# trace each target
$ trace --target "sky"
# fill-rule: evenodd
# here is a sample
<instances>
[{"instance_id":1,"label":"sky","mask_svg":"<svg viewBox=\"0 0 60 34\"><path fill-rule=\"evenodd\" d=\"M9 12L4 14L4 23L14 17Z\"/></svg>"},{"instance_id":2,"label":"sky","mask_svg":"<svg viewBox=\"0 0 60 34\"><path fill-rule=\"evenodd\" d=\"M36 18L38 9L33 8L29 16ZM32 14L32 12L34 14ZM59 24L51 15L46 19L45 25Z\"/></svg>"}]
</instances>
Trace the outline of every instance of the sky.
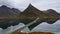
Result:
<instances>
[{"instance_id":1,"label":"sky","mask_svg":"<svg viewBox=\"0 0 60 34\"><path fill-rule=\"evenodd\" d=\"M7 5L7 6L12 8L16 8L22 11L26 9L30 3L35 7L40 10L42 10L53 9L60 13L60 0L0 0L0 6L3 5Z\"/></svg>"}]
</instances>

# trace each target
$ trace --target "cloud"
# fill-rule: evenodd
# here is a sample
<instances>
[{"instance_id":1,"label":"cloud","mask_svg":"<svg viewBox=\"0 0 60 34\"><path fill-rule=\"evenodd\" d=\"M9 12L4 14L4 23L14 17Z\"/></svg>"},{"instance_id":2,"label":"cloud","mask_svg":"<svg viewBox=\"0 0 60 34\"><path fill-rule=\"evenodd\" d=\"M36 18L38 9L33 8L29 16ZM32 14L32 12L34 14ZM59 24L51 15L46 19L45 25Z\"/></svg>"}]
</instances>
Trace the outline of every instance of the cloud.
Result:
<instances>
[{"instance_id":1,"label":"cloud","mask_svg":"<svg viewBox=\"0 0 60 34\"><path fill-rule=\"evenodd\" d=\"M37 3L33 3L32 1L32 3L35 7L41 10L53 9L57 11L58 12L60 12L59 9L60 11L60 0L40 0L42 1L37 1Z\"/></svg>"},{"instance_id":2,"label":"cloud","mask_svg":"<svg viewBox=\"0 0 60 34\"><path fill-rule=\"evenodd\" d=\"M17 8L21 10L22 10L26 9L30 2L33 6L34 6L40 10L42 10L53 9L60 13L60 0L0 0L0 5L4 5L3 4L8 6L11 7Z\"/></svg>"}]
</instances>

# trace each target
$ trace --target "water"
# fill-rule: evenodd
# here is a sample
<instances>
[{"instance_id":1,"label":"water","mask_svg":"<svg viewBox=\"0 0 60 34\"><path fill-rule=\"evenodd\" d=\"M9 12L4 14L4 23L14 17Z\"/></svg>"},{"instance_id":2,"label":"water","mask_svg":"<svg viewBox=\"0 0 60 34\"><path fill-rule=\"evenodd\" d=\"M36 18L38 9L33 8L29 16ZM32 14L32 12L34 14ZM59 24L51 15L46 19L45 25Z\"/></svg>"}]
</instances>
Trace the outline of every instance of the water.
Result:
<instances>
[{"instance_id":1,"label":"water","mask_svg":"<svg viewBox=\"0 0 60 34\"><path fill-rule=\"evenodd\" d=\"M37 31L48 32L53 32L57 34L60 34L60 20L57 21L53 24L48 24L45 22L42 23L35 27L32 31Z\"/></svg>"},{"instance_id":2,"label":"water","mask_svg":"<svg viewBox=\"0 0 60 34\"><path fill-rule=\"evenodd\" d=\"M57 21L53 24L49 24L45 22L42 23L35 27L32 31L42 31L53 32L60 32L60 20Z\"/></svg>"},{"instance_id":3,"label":"water","mask_svg":"<svg viewBox=\"0 0 60 34\"><path fill-rule=\"evenodd\" d=\"M55 32L55 34L60 34L60 32Z\"/></svg>"},{"instance_id":4,"label":"water","mask_svg":"<svg viewBox=\"0 0 60 34\"><path fill-rule=\"evenodd\" d=\"M45 32L43 31L48 32L55 32L55 34L60 34L60 20L57 21L53 24L48 24L45 22L42 23L35 27L31 32L38 31L40 31ZM11 26L4 30L0 28L0 34L8 34L12 31L13 31L21 27L21 26L25 26L23 25L25 24L21 23L20 24L15 26ZM29 27L25 28L25 29L21 31L24 32L29 32L31 31L27 28Z\"/></svg>"},{"instance_id":5,"label":"water","mask_svg":"<svg viewBox=\"0 0 60 34\"><path fill-rule=\"evenodd\" d=\"M15 26L11 26L4 30L2 29L0 29L0 34L9 34L13 31L18 29L23 26L26 26L22 23L19 24ZM24 32L29 32L30 31L27 26L26 28L21 31Z\"/></svg>"}]
</instances>

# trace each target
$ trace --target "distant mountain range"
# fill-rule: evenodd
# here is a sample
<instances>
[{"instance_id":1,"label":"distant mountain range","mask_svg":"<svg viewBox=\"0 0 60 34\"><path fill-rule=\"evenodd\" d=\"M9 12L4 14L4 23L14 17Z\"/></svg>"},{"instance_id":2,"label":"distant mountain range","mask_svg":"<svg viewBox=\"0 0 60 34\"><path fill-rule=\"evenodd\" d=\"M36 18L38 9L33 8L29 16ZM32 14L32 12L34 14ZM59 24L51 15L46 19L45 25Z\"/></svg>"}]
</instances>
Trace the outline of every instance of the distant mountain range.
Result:
<instances>
[{"instance_id":1,"label":"distant mountain range","mask_svg":"<svg viewBox=\"0 0 60 34\"><path fill-rule=\"evenodd\" d=\"M3 5L0 7L0 18L1 20L0 20L0 27L4 29L6 28L9 26L18 24L20 22L24 23L24 24L28 24L30 22L36 19L38 16L40 19L37 23L33 24L33 25L29 26L30 30L32 30L32 28L33 28L39 24L43 22L46 22L50 24L53 24L55 21L57 21L58 19L60 19L60 13L58 13L54 10L53 9L49 9L45 11L38 10L38 9L31 5L30 3L28 7L22 13L20 10L14 8L10 8L4 5ZM3 17L4 19L2 20L1 17ZM14 18L15 17L15 19L13 19L11 18L12 17ZM5 17L8 17L8 18L5 18ZM11 19L9 19L10 17ZM6 19L4 20L4 19ZM2 23L2 22L4 22ZM3 25L5 25L3 26ZM7 25L8 24L8 25Z\"/></svg>"},{"instance_id":2,"label":"distant mountain range","mask_svg":"<svg viewBox=\"0 0 60 34\"><path fill-rule=\"evenodd\" d=\"M14 17L18 15L20 14L17 14L21 12L19 10L14 8L10 8L4 5L3 4L0 8L0 17L4 17L2 18L7 17Z\"/></svg>"}]
</instances>

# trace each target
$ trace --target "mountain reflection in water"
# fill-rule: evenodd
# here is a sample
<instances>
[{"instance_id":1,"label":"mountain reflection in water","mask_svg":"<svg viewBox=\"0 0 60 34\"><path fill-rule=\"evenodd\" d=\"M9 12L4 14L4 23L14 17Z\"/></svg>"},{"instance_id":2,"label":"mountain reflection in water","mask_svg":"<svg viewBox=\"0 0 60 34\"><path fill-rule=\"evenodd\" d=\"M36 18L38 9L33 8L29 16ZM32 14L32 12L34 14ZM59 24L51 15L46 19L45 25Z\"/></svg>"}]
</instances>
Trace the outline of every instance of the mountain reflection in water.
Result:
<instances>
[{"instance_id":1,"label":"mountain reflection in water","mask_svg":"<svg viewBox=\"0 0 60 34\"><path fill-rule=\"evenodd\" d=\"M37 31L37 32L40 31L45 32L43 31L48 32L56 32L56 34L60 34L57 32L60 32L60 20L57 21L53 24L48 24L45 22L42 23L35 27L32 31L32 32ZM23 25L25 24L21 23L15 26L11 26L4 30L0 28L0 34L6 34L4 33L8 34L7 33L17 29L21 27L21 26L25 26ZM26 27L23 31L22 29L22 32L29 32L31 31L27 28Z\"/></svg>"}]
</instances>

